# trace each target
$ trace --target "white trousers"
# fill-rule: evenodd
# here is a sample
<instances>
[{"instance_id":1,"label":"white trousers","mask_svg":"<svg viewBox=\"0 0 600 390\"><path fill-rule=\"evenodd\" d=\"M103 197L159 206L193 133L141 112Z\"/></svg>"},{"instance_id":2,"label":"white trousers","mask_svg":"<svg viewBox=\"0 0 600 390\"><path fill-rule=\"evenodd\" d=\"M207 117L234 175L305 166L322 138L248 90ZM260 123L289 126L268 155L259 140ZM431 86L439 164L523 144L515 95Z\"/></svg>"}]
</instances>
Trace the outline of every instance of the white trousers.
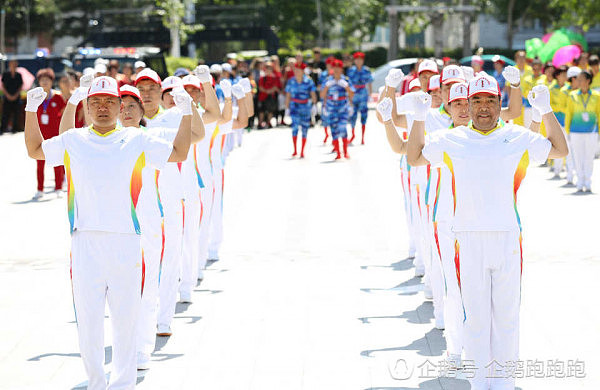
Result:
<instances>
[{"instance_id":1,"label":"white trousers","mask_svg":"<svg viewBox=\"0 0 600 390\"><path fill-rule=\"evenodd\" d=\"M598 132L586 133L575 133L571 132L570 135L571 143L570 141L571 151L573 157L577 180L576 184L578 189L586 188L591 190L591 180L593 169L594 158L598 145Z\"/></svg>"},{"instance_id":2,"label":"white trousers","mask_svg":"<svg viewBox=\"0 0 600 390\"><path fill-rule=\"evenodd\" d=\"M518 230L513 232L456 232L456 238L458 279L465 313L464 332L464 347L466 360L473 362L476 368L474 377L470 381L472 390L514 390L515 380L510 374L503 372L502 367L507 367L507 363L516 362L518 358L519 342L519 317L522 262L520 244L520 234Z\"/></svg>"},{"instance_id":3,"label":"white trousers","mask_svg":"<svg viewBox=\"0 0 600 390\"><path fill-rule=\"evenodd\" d=\"M204 181L205 187L200 190L201 202L201 212L198 239L198 275L202 275L207 263L208 255L209 230L210 226L210 218L212 210L213 200L213 187L212 177L208 177L208 179Z\"/></svg>"},{"instance_id":4,"label":"white trousers","mask_svg":"<svg viewBox=\"0 0 600 390\"><path fill-rule=\"evenodd\" d=\"M75 231L72 237L71 260L71 272L73 295L81 355L88 377L88 390L107 389L103 364L105 359L104 342L104 317L106 300L109 307L113 338L112 343L112 372L108 389L134 389L136 382L136 326L140 307L143 263L139 236L134 234L126 234L86 231Z\"/></svg>"},{"instance_id":5,"label":"white trousers","mask_svg":"<svg viewBox=\"0 0 600 390\"><path fill-rule=\"evenodd\" d=\"M447 353L461 355L463 346L463 327L464 315L462 302L457 277L455 265L455 247L454 249L455 238L454 234L451 230L451 225L446 222L440 222L434 225L434 236L435 246L433 258L434 263L439 262L441 256L441 262L444 280L442 281L443 285L443 315L445 327L445 336L447 344Z\"/></svg>"},{"instance_id":6,"label":"white trousers","mask_svg":"<svg viewBox=\"0 0 600 390\"><path fill-rule=\"evenodd\" d=\"M409 257L414 257L416 252L415 233L415 229L414 224L412 220L412 215L411 194L408 179L409 171L408 173L406 162L406 157L402 156L400 165L403 194L404 202L404 206L406 221L408 229L409 251Z\"/></svg>"},{"instance_id":7,"label":"white trousers","mask_svg":"<svg viewBox=\"0 0 600 390\"><path fill-rule=\"evenodd\" d=\"M429 246L429 256L425 260L429 259L429 264L426 268L426 275L433 297L434 317L436 327L443 328L445 327L444 314L444 295L445 291L444 282L444 273L442 265L442 261L438 253L435 234L435 228L434 223L428 220L426 225L427 227L427 243Z\"/></svg>"},{"instance_id":8,"label":"white trousers","mask_svg":"<svg viewBox=\"0 0 600 390\"><path fill-rule=\"evenodd\" d=\"M163 202L164 212L164 245L160 269L159 290L159 302L158 317L157 324L170 325L175 312L179 282L181 271L183 235L183 223L184 205L181 199L174 199Z\"/></svg>"},{"instance_id":9,"label":"white trousers","mask_svg":"<svg viewBox=\"0 0 600 390\"><path fill-rule=\"evenodd\" d=\"M197 283L198 271L199 245L199 238L198 240L201 209L200 194L198 189L198 195L187 197L185 201L185 209L183 239L183 252L181 272L181 281L179 289L180 292L190 294Z\"/></svg>"},{"instance_id":10,"label":"white trousers","mask_svg":"<svg viewBox=\"0 0 600 390\"><path fill-rule=\"evenodd\" d=\"M411 182L410 190L411 192L411 208L412 216L411 218L415 236L416 251L414 263L416 271L425 271L424 259L428 250L426 250L424 240L426 233L422 221L423 221L422 214L426 212L426 207L424 203L423 190L423 186L419 183Z\"/></svg>"},{"instance_id":11,"label":"white trousers","mask_svg":"<svg viewBox=\"0 0 600 390\"><path fill-rule=\"evenodd\" d=\"M567 181L572 183L574 180L575 170L574 157L573 159L574 154L573 154L570 134L568 134L566 140L567 138L568 149L569 147L569 152L565 159L566 161L566 173L567 171L566 177Z\"/></svg>"},{"instance_id":12,"label":"white trousers","mask_svg":"<svg viewBox=\"0 0 600 390\"><path fill-rule=\"evenodd\" d=\"M244 129L242 128L240 129L235 129L235 138L237 146L240 147L242 146L242 142L244 131Z\"/></svg>"},{"instance_id":13,"label":"white trousers","mask_svg":"<svg viewBox=\"0 0 600 390\"><path fill-rule=\"evenodd\" d=\"M222 242L223 234L223 199L224 177L224 168L215 168L213 172L213 184L214 188L212 202L212 206L210 215L209 230L208 255L208 259L219 259L219 250Z\"/></svg>"},{"instance_id":14,"label":"white trousers","mask_svg":"<svg viewBox=\"0 0 600 390\"><path fill-rule=\"evenodd\" d=\"M159 277L162 248L162 229L159 221L157 219L156 224L146 224L142 225L141 243L144 255L144 289L142 294L141 305L137 327L137 334L136 339L137 351L148 355L152 353L155 347L157 316L159 287Z\"/></svg>"}]
</instances>

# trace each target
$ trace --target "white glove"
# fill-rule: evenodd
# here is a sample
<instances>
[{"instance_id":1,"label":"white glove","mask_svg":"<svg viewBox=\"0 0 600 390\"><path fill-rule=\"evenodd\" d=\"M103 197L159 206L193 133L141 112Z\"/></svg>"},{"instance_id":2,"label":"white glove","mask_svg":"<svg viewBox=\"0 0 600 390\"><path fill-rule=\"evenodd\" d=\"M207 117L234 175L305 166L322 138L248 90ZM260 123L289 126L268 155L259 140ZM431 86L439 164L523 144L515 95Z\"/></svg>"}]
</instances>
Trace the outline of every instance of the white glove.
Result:
<instances>
[{"instance_id":1,"label":"white glove","mask_svg":"<svg viewBox=\"0 0 600 390\"><path fill-rule=\"evenodd\" d=\"M28 112L37 112L38 108L46 98L47 94L41 86L36 88L32 89L27 92L27 97L25 111Z\"/></svg>"},{"instance_id":2,"label":"white glove","mask_svg":"<svg viewBox=\"0 0 600 390\"><path fill-rule=\"evenodd\" d=\"M341 87L343 88L347 88L349 85L347 81L343 79L339 79L337 84Z\"/></svg>"},{"instance_id":3,"label":"white glove","mask_svg":"<svg viewBox=\"0 0 600 390\"><path fill-rule=\"evenodd\" d=\"M83 100L87 98L88 92L89 87L81 86L74 91L68 101L69 104L72 104L76 106Z\"/></svg>"},{"instance_id":4,"label":"white glove","mask_svg":"<svg viewBox=\"0 0 600 390\"><path fill-rule=\"evenodd\" d=\"M175 87L170 93L173 97L177 108L179 108L183 115L192 115L192 100L191 96L187 93L183 87Z\"/></svg>"},{"instance_id":5,"label":"white glove","mask_svg":"<svg viewBox=\"0 0 600 390\"><path fill-rule=\"evenodd\" d=\"M474 71L472 67L468 66L461 66L463 73L465 76L466 81L468 82L472 79L474 78Z\"/></svg>"},{"instance_id":6,"label":"white glove","mask_svg":"<svg viewBox=\"0 0 600 390\"><path fill-rule=\"evenodd\" d=\"M552 108L550 104L550 96L548 87L544 85L537 85L529 92L528 96L528 100L531 106L538 110L542 116L550 112L552 112Z\"/></svg>"},{"instance_id":7,"label":"white glove","mask_svg":"<svg viewBox=\"0 0 600 390\"><path fill-rule=\"evenodd\" d=\"M385 78L385 85L388 87L396 89L404 77L404 74L401 69L391 69L388 74Z\"/></svg>"},{"instance_id":8,"label":"white glove","mask_svg":"<svg viewBox=\"0 0 600 390\"><path fill-rule=\"evenodd\" d=\"M425 121L428 112L431 106L432 99L430 95L426 93L421 91L416 93L413 97L414 107L414 121Z\"/></svg>"},{"instance_id":9,"label":"white glove","mask_svg":"<svg viewBox=\"0 0 600 390\"><path fill-rule=\"evenodd\" d=\"M195 68L193 73L198 77L201 83L204 83L211 82L211 76L209 68L207 65L200 65Z\"/></svg>"},{"instance_id":10,"label":"white glove","mask_svg":"<svg viewBox=\"0 0 600 390\"><path fill-rule=\"evenodd\" d=\"M532 108L532 121L537 123L541 123L542 121L542 117L540 113L537 108Z\"/></svg>"},{"instance_id":11,"label":"white glove","mask_svg":"<svg viewBox=\"0 0 600 390\"><path fill-rule=\"evenodd\" d=\"M225 97L226 98L231 98L232 92L232 86L230 81L226 79L222 79L219 84L222 90Z\"/></svg>"},{"instance_id":12,"label":"white glove","mask_svg":"<svg viewBox=\"0 0 600 390\"><path fill-rule=\"evenodd\" d=\"M317 108L316 104L313 104L311 108L311 117L316 117L317 115Z\"/></svg>"},{"instance_id":13,"label":"white glove","mask_svg":"<svg viewBox=\"0 0 600 390\"><path fill-rule=\"evenodd\" d=\"M239 83L242 87L245 94L251 92L252 88L250 81L247 77L240 79Z\"/></svg>"},{"instance_id":14,"label":"white glove","mask_svg":"<svg viewBox=\"0 0 600 390\"><path fill-rule=\"evenodd\" d=\"M336 84L336 80L335 79L331 79L326 82L325 87L328 87L329 88Z\"/></svg>"},{"instance_id":15,"label":"white glove","mask_svg":"<svg viewBox=\"0 0 600 390\"><path fill-rule=\"evenodd\" d=\"M231 89L233 96L237 99L243 99L245 96L244 88L238 81L238 83L232 86Z\"/></svg>"},{"instance_id":16,"label":"white glove","mask_svg":"<svg viewBox=\"0 0 600 390\"><path fill-rule=\"evenodd\" d=\"M91 86L94 78L94 75L92 74L88 74L82 76L79 81L80 81L80 87L83 87L87 89Z\"/></svg>"},{"instance_id":17,"label":"white glove","mask_svg":"<svg viewBox=\"0 0 600 390\"><path fill-rule=\"evenodd\" d=\"M378 103L377 108L376 106L377 111L381 116L383 121L386 122L391 120L392 118L392 110L393 106L392 101L389 97L386 97Z\"/></svg>"},{"instance_id":18,"label":"white glove","mask_svg":"<svg viewBox=\"0 0 600 390\"><path fill-rule=\"evenodd\" d=\"M510 83L513 86L518 86L520 83L520 72L517 67L512 66L508 66L503 70L502 75L506 81Z\"/></svg>"}]
</instances>

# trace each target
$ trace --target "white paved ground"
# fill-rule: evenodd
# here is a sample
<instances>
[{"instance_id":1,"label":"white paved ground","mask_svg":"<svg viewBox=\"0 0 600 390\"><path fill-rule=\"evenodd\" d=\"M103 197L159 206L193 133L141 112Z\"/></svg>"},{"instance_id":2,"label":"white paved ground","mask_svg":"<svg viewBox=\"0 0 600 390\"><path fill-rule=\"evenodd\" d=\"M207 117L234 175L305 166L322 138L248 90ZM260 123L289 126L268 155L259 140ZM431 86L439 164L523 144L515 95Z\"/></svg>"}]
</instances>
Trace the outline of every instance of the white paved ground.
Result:
<instances>
[{"instance_id":1,"label":"white paved ground","mask_svg":"<svg viewBox=\"0 0 600 390\"><path fill-rule=\"evenodd\" d=\"M445 347L441 332L432 328L432 303L424 301L419 278L415 280L411 261L406 259L407 243L397 158L386 145L382 127L369 121L368 145L351 148L352 160L332 163L327 147L321 147L322 130L311 130L306 160L290 160L290 129L254 132L245 136L243 148L232 153L226 167L225 234L221 261L210 266L205 281L193 292L194 304L178 306L172 338L158 340L151 369L138 377L139 389L286 389L469 389L466 380L436 378L426 370L428 363L438 365ZM85 374L78 353L68 271L69 240L65 198L29 202L35 188L35 163L26 157L22 134L0 136L0 338L0 389L68 389L85 387ZM524 226L524 264L521 333L521 357L527 368L527 361L539 360L544 371L552 368L546 361L584 361L585 379L573 378L578 372L563 373L572 378L533 378L540 371L530 370L530 378L517 380L520 389L600 389L600 315L597 309L600 292L600 198L597 194L577 196L560 181L551 181L545 168L531 168L520 192L520 210ZM596 162L595 189L600 193L600 165ZM107 363L110 359L110 327L107 320Z\"/></svg>"}]
</instances>

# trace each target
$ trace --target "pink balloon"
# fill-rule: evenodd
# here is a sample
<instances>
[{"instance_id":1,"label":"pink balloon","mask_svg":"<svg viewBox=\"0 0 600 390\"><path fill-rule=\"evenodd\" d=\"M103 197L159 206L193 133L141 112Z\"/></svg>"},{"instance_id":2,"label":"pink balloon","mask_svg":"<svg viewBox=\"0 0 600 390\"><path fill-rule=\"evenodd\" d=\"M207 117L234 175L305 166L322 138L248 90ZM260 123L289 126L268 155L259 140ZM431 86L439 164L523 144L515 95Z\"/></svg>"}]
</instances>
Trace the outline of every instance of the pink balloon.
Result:
<instances>
[{"instance_id":1,"label":"pink balloon","mask_svg":"<svg viewBox=\"0 0 600 390\"><path fill-rule=\"evenodd\" d=\"M554 33L549 33L545 34L542 38L542 41L545 43L547 43L553 34Z\"/></svg>"},{"instance_id":2,"label":"pink balloon","mask_svg":"<svg viewBox=\"0 0 600 390\"><path fill-rule=\"evenodd\" d=\"M569 45L562 47L555 52L552 62L555 67L558 67L570 63L575 59L579 57L581 53L580 47L576 45Z\"/></svg>"}]
</instances>

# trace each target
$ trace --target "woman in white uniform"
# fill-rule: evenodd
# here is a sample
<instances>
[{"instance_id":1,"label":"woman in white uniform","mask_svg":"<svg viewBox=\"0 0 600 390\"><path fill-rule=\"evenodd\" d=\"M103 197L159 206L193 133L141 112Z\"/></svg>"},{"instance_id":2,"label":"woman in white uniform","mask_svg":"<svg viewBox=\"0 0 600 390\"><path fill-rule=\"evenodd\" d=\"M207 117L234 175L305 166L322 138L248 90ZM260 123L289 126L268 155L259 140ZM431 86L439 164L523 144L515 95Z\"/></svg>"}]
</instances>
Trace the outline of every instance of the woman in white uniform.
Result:
<instances>
[{"instance_id":1,"label":"woman in white uniform","mask_svg":"<svg viewBox=\"0 0 600 390\"><path fill-rule=\"evenodd\" d=\"M71 270L74 305L78 327L80 350L88 377L88 390L107 389L104 369L104 310L107 299L113 331L113 368L108 389L134 388L136 381L136 326L143 287L143 254L140 244L141 231L137 214L137 203L142 184L141 170L147 165L160 169L168 162L178 162L186 158L190 143L191 115L186 115L172 144L151 136L136 128L118 126L117 121L121 106L117 82L109 77L97 77L88 91L87 103L92 126L70 130L50 140L43 141L36 115L37 108L46 97L41 87L28 92L26 112L25 140L29 156L35 159L43 159L53 166L66 164L68 183L68 214L72 229ZM179 95L180 104L191 106L191 99Z\"/></svg>"}]
</instances>

